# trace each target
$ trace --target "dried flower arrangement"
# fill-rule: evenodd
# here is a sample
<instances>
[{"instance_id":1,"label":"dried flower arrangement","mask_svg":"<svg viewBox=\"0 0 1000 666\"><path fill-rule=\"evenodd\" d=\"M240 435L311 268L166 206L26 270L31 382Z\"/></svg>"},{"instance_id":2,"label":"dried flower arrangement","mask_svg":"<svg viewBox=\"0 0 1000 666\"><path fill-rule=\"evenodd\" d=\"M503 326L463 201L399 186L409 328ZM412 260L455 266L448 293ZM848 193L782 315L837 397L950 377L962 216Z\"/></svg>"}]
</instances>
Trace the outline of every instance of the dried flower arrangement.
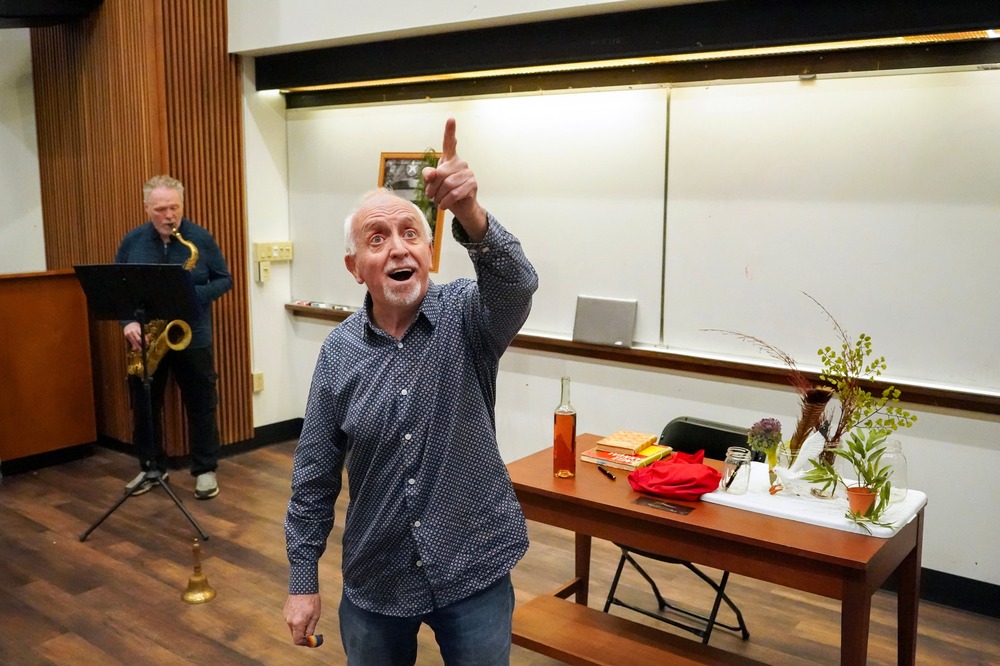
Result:
<instances>
[{"instance_id":1,"label":"dried flower arrangement","mask_svg":"<svg viewBox=\"0 0 1000 666\"><path fill-rule=\"evenodd\" d=\"M898 406L900 391L890 384L876 397L863 387L863 383L874 382L886 368L884 355L873 359L871 337L863 332L853 343L847 332L825 307L809 294L804 294L824 312L833 325L840 342L839 350L829 346L818 349L821 365L819 377L825 384L816 385L803 374L792 357L781 349L757 337L736 331L712 329L725 334L734 335L753 344L772 357L783 362L789 371L789 380L801 397L801 411L795 431L788 442L793 457L811 431L819 430L831 446L838 446L844 436L855 428L867 429L878 435L887 435L902 427L910 427L916 420L916 416ZM829 404L835 394L839 410L828 410Z\"/></svg>"}]
</instances>

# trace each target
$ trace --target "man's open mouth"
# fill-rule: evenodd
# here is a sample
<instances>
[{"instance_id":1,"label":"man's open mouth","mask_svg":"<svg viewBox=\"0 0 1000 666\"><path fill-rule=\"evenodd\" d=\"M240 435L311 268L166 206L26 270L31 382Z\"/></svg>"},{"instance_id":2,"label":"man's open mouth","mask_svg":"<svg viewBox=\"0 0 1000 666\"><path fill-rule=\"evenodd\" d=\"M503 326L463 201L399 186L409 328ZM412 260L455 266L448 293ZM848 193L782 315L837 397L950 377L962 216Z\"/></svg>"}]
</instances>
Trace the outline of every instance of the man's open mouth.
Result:
<instances>
[{"instance_id":1,"label":"man's open mouth","mask_svg":"<svg viewBox=\"0 0 1000 666\"><path fill-rule=\"evenodd\" d=\"M399 281L406 281L413 275L414 271L411 269L404 269L396 271L390 273L389 276L392 280Z\"/></svg>"}]
</instances>

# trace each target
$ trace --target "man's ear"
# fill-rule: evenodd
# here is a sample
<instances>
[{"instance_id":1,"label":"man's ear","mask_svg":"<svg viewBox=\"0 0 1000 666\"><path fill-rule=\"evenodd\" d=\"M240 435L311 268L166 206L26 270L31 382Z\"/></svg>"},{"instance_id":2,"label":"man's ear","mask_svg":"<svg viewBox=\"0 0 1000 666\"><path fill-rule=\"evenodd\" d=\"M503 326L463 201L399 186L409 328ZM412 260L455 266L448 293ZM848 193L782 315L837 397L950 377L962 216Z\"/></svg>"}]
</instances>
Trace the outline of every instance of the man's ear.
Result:
<instances>
[{"instance_id":1,"label":"man's ear","mask_svg":"<svg viewBox=\"0 0 1000 666\"><path fill-rule=\"evenodd\" d=\"M356 270L356 255L347 254L344 258L346 268L354 277L358 284L365 284L361 276Z\"/></svg>"}]
</instances>

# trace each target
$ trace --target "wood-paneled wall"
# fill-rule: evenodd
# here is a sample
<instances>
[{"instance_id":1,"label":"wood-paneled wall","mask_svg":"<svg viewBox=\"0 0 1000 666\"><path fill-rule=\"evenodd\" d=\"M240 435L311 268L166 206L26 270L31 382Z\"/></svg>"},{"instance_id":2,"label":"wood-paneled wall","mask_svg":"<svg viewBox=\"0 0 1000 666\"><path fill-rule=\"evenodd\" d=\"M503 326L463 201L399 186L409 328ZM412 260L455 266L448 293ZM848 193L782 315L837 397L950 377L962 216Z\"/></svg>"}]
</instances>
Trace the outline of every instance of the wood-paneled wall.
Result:
<instances>
[{"instance_id":1,"label":"wood-paneled wall","mask_svg":"<svg viewBox=\"0 0 1000 666\"><path fill-rule=\"evenodd\" d=\"M88 263L110 263L123 234L144 221L141 186L150 176L167 172L185 183L185 215L213 232L235 278L234 289L214 304L215 358L219 377L219 425L223 444L245 441L253 437L244 182L241 116L241 78L239 58L226 53L226 0L105 0L88 19L70 24L32 30L32 55L47 266L50 270ZM94 322L92 329L98 432L123 442L132 442L122 333L116 322ZM163 413L166 455L185 456L189 451L183 413L176 388L170 388Z\"/></svg>"}]
</instances>

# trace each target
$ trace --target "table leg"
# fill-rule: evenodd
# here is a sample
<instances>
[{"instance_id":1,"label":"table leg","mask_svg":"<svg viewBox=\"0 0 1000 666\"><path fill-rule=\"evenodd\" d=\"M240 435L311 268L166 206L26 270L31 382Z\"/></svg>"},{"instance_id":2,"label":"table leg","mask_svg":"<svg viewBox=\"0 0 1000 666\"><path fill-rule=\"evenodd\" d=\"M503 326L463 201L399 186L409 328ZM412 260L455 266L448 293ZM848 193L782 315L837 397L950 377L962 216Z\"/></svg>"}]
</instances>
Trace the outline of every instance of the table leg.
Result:
<instances>
[{"instance_id":1,"label":"table leg","mask_svg":"<svg viewBox=\"0 0 1000 666\"><path fill-rule=\"evenodd\" d=\"M863 576L856 579L845 581L842 606L841 649L841 665L851 665L862 666L866 665L869 633L871 602L871 596Z\"/></svg>"},{"instance_id":2,"label":"table leg","mask_svg":"<svg viewBox=\"0 0 1000 666\"><path fill-rule=\"evenodd\" d=\"M897 664L913 666L915 662L918 622L918 613L920 589L923 517L923 510L917 514L917 534L914 548L901 563L897 569L898 583L897 606Z\"/></svg>"},{"instance_id":3,"label":"table leg","mask_svg":"<svg viewBox=\"0 0 1000 666\"><path fill-rule=\"evenodd\" d=\"M589 584L591 553L591 545L592 541L591 536L577 533L575 536L575 573L578 583L576 594L576 603L584 605L588 605Z\"/></svg>"}]
</instances>

